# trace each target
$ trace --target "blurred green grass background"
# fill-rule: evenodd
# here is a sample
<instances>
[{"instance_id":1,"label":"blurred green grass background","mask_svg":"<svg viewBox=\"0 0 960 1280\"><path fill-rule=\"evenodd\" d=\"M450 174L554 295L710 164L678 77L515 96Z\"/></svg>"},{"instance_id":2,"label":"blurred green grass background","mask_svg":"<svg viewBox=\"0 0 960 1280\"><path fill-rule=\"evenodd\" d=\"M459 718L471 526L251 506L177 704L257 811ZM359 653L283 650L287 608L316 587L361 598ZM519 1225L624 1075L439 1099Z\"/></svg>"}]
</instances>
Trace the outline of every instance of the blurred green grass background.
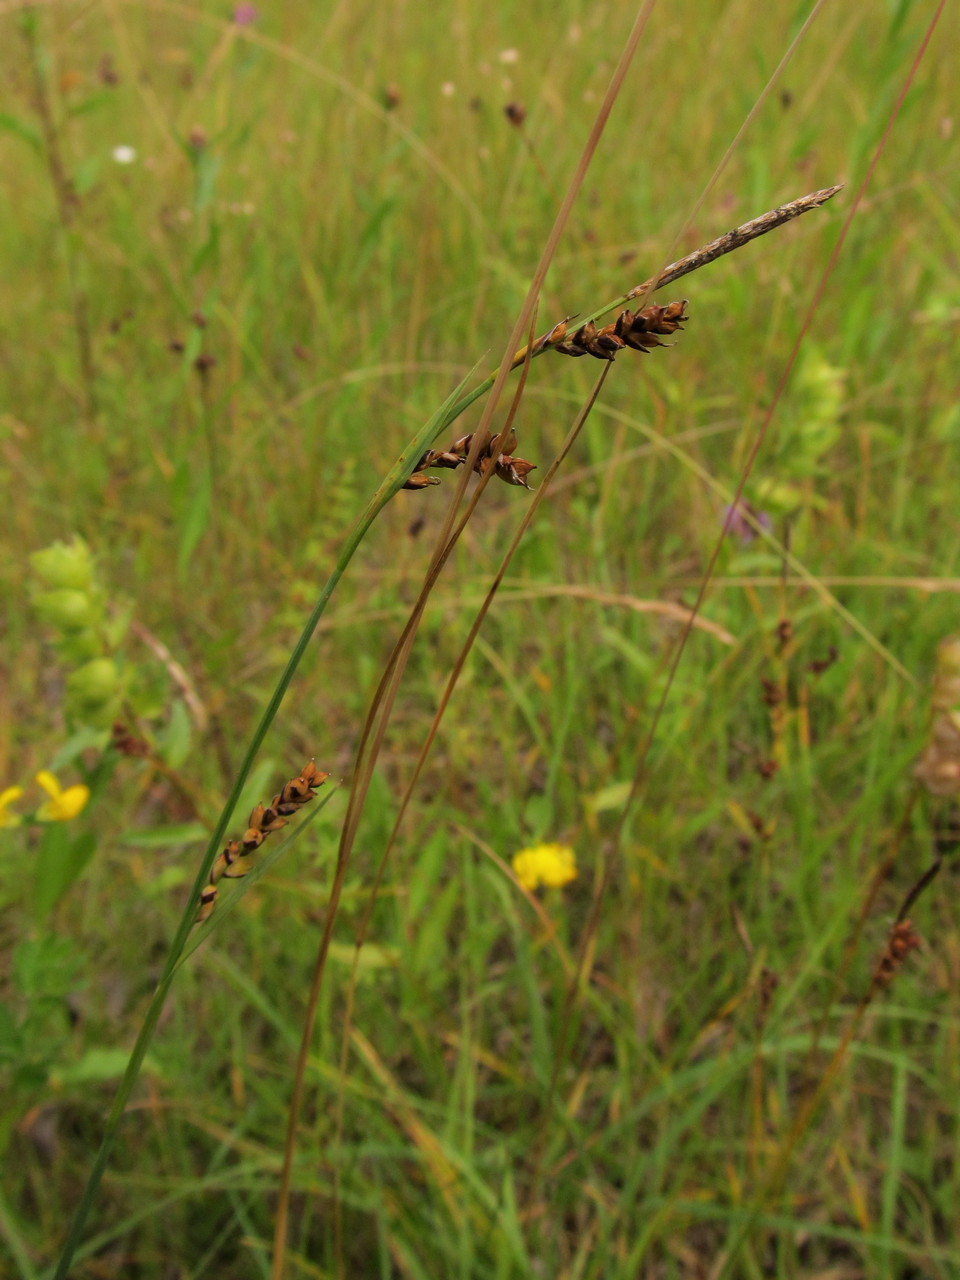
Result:
<instances>
[{"instance_id":1,"label":"blurred green grass background","mask_svg":"<svg viewBox=\"0 0 960 1280\"><path fill-rule=\"evenodd\" d=\"M707 598L658 725L645 792L600 916L591 982L563 1046L565 967L586 924L599 855L630 784L680 629L663 605L692 604L735 484L828 255L934 8L917 0L824 6L679 245L674 241L722 154L810 9L809 3L675 0L656 8L546 285L540 320L585 312L728 227L820 186L848 183L835 202L683 281L692 321L673 349L618 362L579 444L525 542L455 695L372 922L345 1085L337 1081L344 989L365 891L443 681L528 495L491 485L428 610L390 732L349 881L310 1077L316 1096L301 1139L294 1255L304 1276L707 1277L768 1175L805 1087L811 1031L827 1001L824 1054L866 982L897 907L953 821L948 801L918 805L844 990L831 984L872 875L904 813L925 735L935 644L957 627L958 248L955 61L960 19L948 6L855 221L745 497L858 623L858 632L809 584L779 584L784 560L765 542L727 538ZM160 754L213 811L347 527L407 439L476 360L497 361L633 15L613 5L281 5L252 9L106 1L39 6L31 41L13 4L0 11L6 218L0 235L4 662L0 786L27 783L64 745L63 678L29 598L29 553L78 532L92 547L109 594L182 665L210 720L192 734L176 681L134 634L122 648ZM264 1276L291 1061L343 806L336 798L181 976L93 1226L97 1245L78 1275ZM166 774L126 760L89 814L97 853L51 918L38 923L31 907L32 844L22 831L2 832L6 1008L33 1039L8 1068L1 1225L13 1274L44 1275L88 1168L121 1051L131 1042L197 850L161 840L196 815ZM955 1219L960 945L949 866L913 914L928 945L874 1011L737 1265L742 1276L960 1276ZM258 783L266 796L310 756L339 776L349 768L369 696L420 582L453 482L397 496L352 565L271 735ZM520 453L545 467L597 372L548 355L534 364L519 416ZM579 880L543 899L555 939L494 861L543 839L576 848ZM39 85L72 194L58 206ZM46 947L40 977L24 977L23 939ZM764 968L781 982L765 1021L757 1012ZM543 1179L533 1184L525 1158L543 1140ZM527 111L520 130L503 115L510 101ZM558 1052L558 1094L543 1111ZM85 376L77 318L91 348ZM331 1141L339 1098L344 1140Z\"/></svg>"}]
</instances>

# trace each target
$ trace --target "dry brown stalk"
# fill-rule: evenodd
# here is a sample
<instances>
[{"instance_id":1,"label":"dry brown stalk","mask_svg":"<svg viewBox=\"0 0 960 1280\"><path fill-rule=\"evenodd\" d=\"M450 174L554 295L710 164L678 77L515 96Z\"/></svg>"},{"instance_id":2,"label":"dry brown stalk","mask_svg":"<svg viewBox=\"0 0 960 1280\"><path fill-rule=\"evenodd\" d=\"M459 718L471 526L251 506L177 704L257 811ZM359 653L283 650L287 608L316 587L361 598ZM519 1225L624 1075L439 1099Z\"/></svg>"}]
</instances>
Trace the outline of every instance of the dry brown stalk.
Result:
<instances>
[{"instance_id":1,"label":"dry brown stalk","mask_svg":"<svg viewBox=\"0 0 960 1280\"><path fill-rule=\"evenodd\" d=\"M217 883L221 878L242 878L251 868L249 858L261 845L267 836L287 825L288 819L313 798L316 789L329 777L328 773L319 771L311 759L296 777L290 779L273 798L268 806L259 803L249 815L247 828L241 839L231 839L223 848L212 867L208 884L201 893L196 922L201 923L207 920L213 911L218 894Z\"/></svg>"}]
</instances>

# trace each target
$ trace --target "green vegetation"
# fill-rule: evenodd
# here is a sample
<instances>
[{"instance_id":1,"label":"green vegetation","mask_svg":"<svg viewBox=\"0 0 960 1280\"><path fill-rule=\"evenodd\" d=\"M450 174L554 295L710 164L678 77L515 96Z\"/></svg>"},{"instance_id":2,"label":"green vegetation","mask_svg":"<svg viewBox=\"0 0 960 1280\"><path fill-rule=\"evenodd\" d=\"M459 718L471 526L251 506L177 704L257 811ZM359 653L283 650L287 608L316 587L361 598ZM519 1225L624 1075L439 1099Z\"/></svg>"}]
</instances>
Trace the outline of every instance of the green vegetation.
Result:
<instances>
[{"instance_id":1,"label":"green vegetation","mask_svg":"<svg viewBox=\"0 0 960 1280\"><path fill-rule=\"evenodd\" d=\"M533 494L490 482L427 602L383 740L339 899L309 1058L293 1168L286 1276L472 1280L959 1276L960 943L954 899L960 820L949 781L923 790L946 757L928 748L937 644L959 628L957 341L960 295L955 70L960 11L947 5L864 196L719 551L696 624L685 632L732 500L818 284L936 8L932 0L822 6L701 204L708 180L814 4L673 0L655 7L545 282L536 331L596 307L727 228L814 189L845 182L838 198L657 295L689 298L690 323L661 350L622 353L519 546L456 686L371 903L379 866L450 671ZM605 5L247 5L99 2L2 9L0 159L8 196L0 244L2 591L5 649L0 726L0 1275L52 1277L143 1019L159 1017L69 1274L87 1277L269 1277L294 1069L361 736L374 692L419 594L462 471L388 500L339 581L242 788L237 771L304 625L360 516L410 441L462 385L475 386L499 361L635 14ZM255 874L227 887L173 972L226 798L240 792L226 833L240 842L249 811L289 785L310 758L332 777L316 801L250 858ZM595 385L600 364L546 353L531 365L514 423L536 489ZM877 970L904 900L939 855L945 865L908 910L924 948ZM547 885L521 889L510 859L544 844L523 866L547 868ZM481 399L436 441L441 450L478 427ZM516 373L492 419L504 427ZM149 1000L171 978L163 1012Z\"/></svg>"}]
</instances>

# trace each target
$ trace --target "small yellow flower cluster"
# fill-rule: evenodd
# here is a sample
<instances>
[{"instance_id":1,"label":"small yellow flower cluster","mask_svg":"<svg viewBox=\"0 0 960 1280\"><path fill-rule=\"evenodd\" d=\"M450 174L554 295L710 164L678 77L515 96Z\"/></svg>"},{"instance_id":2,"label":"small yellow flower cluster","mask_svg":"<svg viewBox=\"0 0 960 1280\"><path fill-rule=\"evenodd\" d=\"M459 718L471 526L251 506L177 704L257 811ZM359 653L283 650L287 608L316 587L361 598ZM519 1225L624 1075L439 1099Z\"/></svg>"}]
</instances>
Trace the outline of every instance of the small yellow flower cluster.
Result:
<instances>
[{"instance_id":1,"label":"small yellow flower cluster","mask_svg":"<svg viewBox=\"0 0 960 1280\"><path fill-rule=\"evenodd\" d=\"M572 848L556 843L546 843L523 849L513 856L512 866L521 888L532 890L542 885L549 887L560 887L574 880L577 875L576 857Z\"/></svg>"},{"instance_id":2,"label":"small yellow flower cluster","mask_svg":"<svg viewBox=\"0 0 960 1280\"><path fill-rule=\"evenodd\" d=\"M87 786L78 783L63 790L55 775L43 769L35 777L35 781L46 793L49 798L35 811L34 820L41 822L67 822L78 816L89 800L90 792ZM22 818L9 810L24 793L24 788L12 785L0 792L0 828L18 826Z\"/></svg>"}]
</instances>

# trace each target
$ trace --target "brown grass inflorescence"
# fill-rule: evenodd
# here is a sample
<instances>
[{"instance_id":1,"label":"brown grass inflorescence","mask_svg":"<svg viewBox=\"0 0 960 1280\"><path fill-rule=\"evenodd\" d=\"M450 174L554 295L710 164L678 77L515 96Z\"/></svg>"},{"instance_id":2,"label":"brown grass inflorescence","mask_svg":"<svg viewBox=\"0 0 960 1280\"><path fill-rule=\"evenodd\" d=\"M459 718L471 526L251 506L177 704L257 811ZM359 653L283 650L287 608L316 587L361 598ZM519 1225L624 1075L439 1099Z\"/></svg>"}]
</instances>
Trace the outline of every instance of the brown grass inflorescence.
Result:
<instances>
[{"instance_id":1,"label":"brown grass inflorescence","mask_svg":"<svg viewBox=\"0 0 960 1280\"><path fill-rule=\"evenodd\" d=\"M259 803L249 815L247 828L242 837L230 840L219 853L212 867L208 884L201 893L195 922L202 923L212 915L218 894L217 883L221 878L242 878L251 868L249 858L261 845L266 837L286 826L289 818L314 797L316 789L329 777L328 773L319 771L311 759L296 777L290 779L273 798L268 806Z\"/></svg>"}]
</instances>

